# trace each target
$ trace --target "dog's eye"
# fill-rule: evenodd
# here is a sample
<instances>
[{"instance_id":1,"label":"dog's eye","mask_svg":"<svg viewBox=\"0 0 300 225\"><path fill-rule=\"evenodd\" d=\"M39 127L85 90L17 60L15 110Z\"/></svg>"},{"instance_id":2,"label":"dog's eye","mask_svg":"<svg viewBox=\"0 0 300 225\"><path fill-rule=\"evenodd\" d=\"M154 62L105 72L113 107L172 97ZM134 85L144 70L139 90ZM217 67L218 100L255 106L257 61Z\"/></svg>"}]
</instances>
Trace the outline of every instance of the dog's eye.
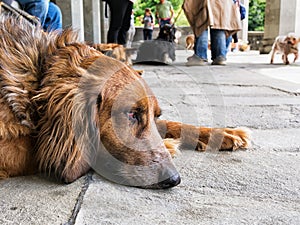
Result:
<instances>
[{"instance_id":1,"label":"dog's eye","mask_svg":"<svg viewBox=\"0 0 300 225\"><path fill-rule=\"evenodd\" d=\"M130 122L134 123L138 121L138 117L136 112L128 112L127 115Z\"/></svg>"}]
</instances>

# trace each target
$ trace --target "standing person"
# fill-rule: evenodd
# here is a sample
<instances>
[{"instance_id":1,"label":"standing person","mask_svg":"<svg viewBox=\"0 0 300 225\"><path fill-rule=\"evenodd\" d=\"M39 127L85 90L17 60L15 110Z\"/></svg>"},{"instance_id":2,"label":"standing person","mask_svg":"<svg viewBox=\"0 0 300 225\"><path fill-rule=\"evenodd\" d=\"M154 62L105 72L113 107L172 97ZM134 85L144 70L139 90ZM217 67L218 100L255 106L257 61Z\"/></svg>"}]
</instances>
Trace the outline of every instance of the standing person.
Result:
<instances>
[{"instance_id":1,"label":"standing person","mask_svg":"<svg viewBox=\"0 0 300 225\"><path fill-rule=\"evenodd\" d=\"M131 14L132 14L134 0L110 0L106 2L109 6L110 10L110 23L108 32L107 37L107 43L116 43L124 45L126 44L126 34L130 27Z\"/></svg>"},{"instance_id":2,"label":"standing person","mask_svg":"<svg viewBox=\"0 0 300 225\"><path fill-rule=\"evenodd\" d=\"M226 65L226 58L227 52L226 39L231 35L241 29L240 15L239 10L232 0L184 0L183 9L188 20L193 30L195 36L194 55L188 58L187 66L202 65L206 65L207 61L208 39L208 27L210 31L211 47L211 53L212 65Z\"/></svg>"},{"instance_id":3,"label":"standing person","mask_svg":"<svg viewBox=\"0 0 300 225\"><path fill-rule=\"evenodd\" d=\"M23 10L30 14L39 18L41 25L45 31L50 31L60 29L62 29L62 14L60 8L55 4L53 2L49 2L49 0L17 0Z\"/></svg>"},{"instance_id":4,"label":"standing person","mask_svg":"<svg viewBox=\"0 0 300 225\"><path fill-rule=\"evenodd\" d=\"M130 22L130 27L126 34L126 48L131 48L134 37L136 31L134 21L134 12L132 9L132 12Z\"/></svg>"},{"instance_id":5,"label":"standing person","mask_svg":"<svg viewBox=\"0 0 300 225\"><path fill-rule=\"evenodd\" d=\"M237 52L239 50L238 43L238 37L237 33L235 33L227 39L227 45L229 50L235 52ZM237 6L240 10L241 18L241 20L244 20L246 16L246 9L242 3L241 4L240 0L233 0L233 1ZM233 46L235 47L231 48L232 41L232 39L233 41Z\"/></svg>"},{"instance_id":6,"label":"standing person","mask_svg":"<svg viewBox=\"0 0 300 225\"><path fill-rule=\"evenodd\" d=\"M152 40L152 36L154 24L154 20L152 15L151 10L150 8L146 8L145 11L142 23L144 24L143 33L144 40Z\"/></svg>"},{"instance_id":7,"label":"standing person","mask_svg":"<svg viewBox=\"0 0 300 225\"><path fill-rule=\"evenodd\" d=\"M156 5L156 11L155 15L159 22L159 26L160 28L164 26L166 24L171 24L171 21L173 17L174 13L173 7L171 3L169 1L161 0L159 1L161 2Z\"/></svg>"}]
</instances>

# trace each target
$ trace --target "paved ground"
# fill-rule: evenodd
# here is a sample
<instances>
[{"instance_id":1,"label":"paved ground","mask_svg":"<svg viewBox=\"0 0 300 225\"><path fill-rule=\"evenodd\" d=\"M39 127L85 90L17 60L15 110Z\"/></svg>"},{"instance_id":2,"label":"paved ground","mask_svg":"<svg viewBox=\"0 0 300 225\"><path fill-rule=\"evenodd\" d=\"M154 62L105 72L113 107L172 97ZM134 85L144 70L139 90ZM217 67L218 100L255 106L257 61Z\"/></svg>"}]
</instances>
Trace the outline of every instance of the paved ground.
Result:
<instances>
[{"instance_id":1,"label":"paved ground","mask_svg":"<svg viewBox=\"0 0 300 225\"><path fill-rule=\"evenodd\" d=\"M206 126L227 126L231 127L242 126L249 127L252 131L253 140L251 149L234 152L204 152L184 151L174 160L182 179L181 185L169 190L146 190L122 186L109 182L96 174L91 173L69 185L58 184L54 181L37 176L22 177L0 181L0 224L131 224L135 225L146 224L210 224L300 224L300 62L287 66L279 64L281 57L277 58L278 64L269 65L269 55L259 55L255 52L234 54L229 55L228 65L224 67L215 66L191 67L184 66L185 58L192 53L184 50L177 52L177 60L170 66L140 65L135 67L145 69L144 77L157 95L164 111L163 118Z\"/></svg>"}]
</instances>

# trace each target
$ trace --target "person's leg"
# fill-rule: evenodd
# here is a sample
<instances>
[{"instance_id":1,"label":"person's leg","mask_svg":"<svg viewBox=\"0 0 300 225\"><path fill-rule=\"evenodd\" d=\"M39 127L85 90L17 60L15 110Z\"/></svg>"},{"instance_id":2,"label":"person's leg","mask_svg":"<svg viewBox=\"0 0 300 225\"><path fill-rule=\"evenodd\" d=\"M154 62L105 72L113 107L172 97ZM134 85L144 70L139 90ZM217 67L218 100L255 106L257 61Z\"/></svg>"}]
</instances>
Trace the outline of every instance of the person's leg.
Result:
<instances>
[{"instance_id":1,"label":"person's leg","mask_svg":"<svg viewBox=\"0 0 300 225\"><path fill-rule=\"evenodd\" d=\"M226 45L227 53L231 51L232 37L233 36L228 36L230 37L226 38Z\"/></svg>"},{"instance_id":2,"label":"person's leg","mask_svg":"<svg viewBox=\"0 0 300 225\"><path fill-rule=\"evenodd\" d=\"M107 2L110 9L110 20L109 29L107 35L107 43L118 43L118 37L119 31L121 28L126 10L127 10L128 2L130 1L126 0L109 0Z\"/></svg>"},{"instance_id":3,"label":"person's leg","mask_svg":"<svg viewBox=\"0 0 300 225\"><path fill-rule=\"evenodd\" d=\"M43 28L45 31L60 30L62 29L62 14L60 8L55 4L51 2L49 3L49 7L45 22Z\"/></svg>"},{"instance_id":4,"label":"person's leg","mask_svg":"<svg viewBox=\"0 0 300 225\"><path fill-rule=\"evenodd\" d=\"M204 60L207 61L207 57L208 41L208 30L204 30L200 35L201 36L196 37L195 40L194 51L195 55L199 57L199 58Z\"/></svg>"},{"instance_id":5,"label":"person's leg","mask_svg":"<svg viewBox=\"0 0 300 225\"><path fill-rule=\"evenodd\" d=\"M145 29L143 29L143 39L146 40L147 40L147 30Z\"/></svg>"},{"instance_id":6,"label":"person's leg","mask_svg":"<svg viewBox=\"0 0 300 225\"><path fill-rule=\"evenodd\" d=\"M199 36L195 38L194 50L194 54L186 59L189 61L185 64L188 66L192 66L205 65L207 64L207 58L208 40L208 30L204 30Z\"/></svg>"},{"instance_id":7,"label":"person's leg","mask_svg":"<svg viewBox=\"0 0 300 225\"><path fill-rule=\"evenodd\" d=\"M120 44L124 45L126 42L126 34L130 27L131 16L132 14L133 7L133 3L130 1L126 0L127 2L127 4L125 12L122 20L122 24L118 34L118 44ZM125 7L125 4L124 5Z\"/></svg>"},{"instance_id":8,"label":"person's leg","mask_svg":"<svg viewBox=\"0 0 300 225\"><path fill-rule=\"evenodd\" d=\"M49 2L48 0L18 0L19 3L22 9L28 13L39 18L41 25L43 26L45 22L47 13L48 12Z\"/></svg>"},{"instance_id":9,"label":"person's leg","mask_svg":"<svg viewBox=\"0 0 300 225\"><path fill-rule=\"evenodd\" d=\"M152 38L153 30L149 30L149 35L148 39L151 40L152 40Z\"/></svg>"},{"instance_id":10,"label":"person's leg","mask_svg":"<svg viewBox=\"0 0 300 225\"><path fill-rule=\"evenodd\" d=\"M210 30L211 38L211 52L213 63L213 64L218 65L225 65L226 63L226 56L227 52L226 43L226 38L225 31L223 30L216 29L212 29Z\"/></svg>"},{"instance_id":11,"label":"person's leg","mask_svg":"<svg viewBox=\"0 0 300 225\"><path fill-rule=\"evenodd\" d=\"M238 38L237 33L234 33L232 36L233 41L234 45L234 47L233 51L235 52L239 51L238 44Z\"/></svg>"},{"instance_id":12,"label":"person's leg","mask_svg":"<svg viewBox=\"0 0 300 225\"><path fill-rule=\"evenodd\" d=\"M127 33L126 36L126 48L130 48L132 47L132 43L134 38L135 32L135 27L130 27L130 28Z\"/></svg>"}]
</instances>

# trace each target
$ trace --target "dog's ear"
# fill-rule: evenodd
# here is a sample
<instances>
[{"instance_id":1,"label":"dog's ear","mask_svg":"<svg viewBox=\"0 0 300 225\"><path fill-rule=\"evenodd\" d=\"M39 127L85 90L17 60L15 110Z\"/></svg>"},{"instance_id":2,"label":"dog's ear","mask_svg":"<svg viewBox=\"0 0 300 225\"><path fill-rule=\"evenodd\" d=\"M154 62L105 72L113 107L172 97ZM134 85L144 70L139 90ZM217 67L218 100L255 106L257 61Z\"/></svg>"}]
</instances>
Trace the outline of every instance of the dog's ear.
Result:
<instances>
[{"instance_id":1,"label":"dog's ear","mask_svg":"<svg viewBox=\"0 0 300 225\"><path fill-rule=\"evenodd\" d=\"M287 35L284 40L284 42L288 42L290 39L289 35L288 37Z\"/></svg>"}]
</instances>

